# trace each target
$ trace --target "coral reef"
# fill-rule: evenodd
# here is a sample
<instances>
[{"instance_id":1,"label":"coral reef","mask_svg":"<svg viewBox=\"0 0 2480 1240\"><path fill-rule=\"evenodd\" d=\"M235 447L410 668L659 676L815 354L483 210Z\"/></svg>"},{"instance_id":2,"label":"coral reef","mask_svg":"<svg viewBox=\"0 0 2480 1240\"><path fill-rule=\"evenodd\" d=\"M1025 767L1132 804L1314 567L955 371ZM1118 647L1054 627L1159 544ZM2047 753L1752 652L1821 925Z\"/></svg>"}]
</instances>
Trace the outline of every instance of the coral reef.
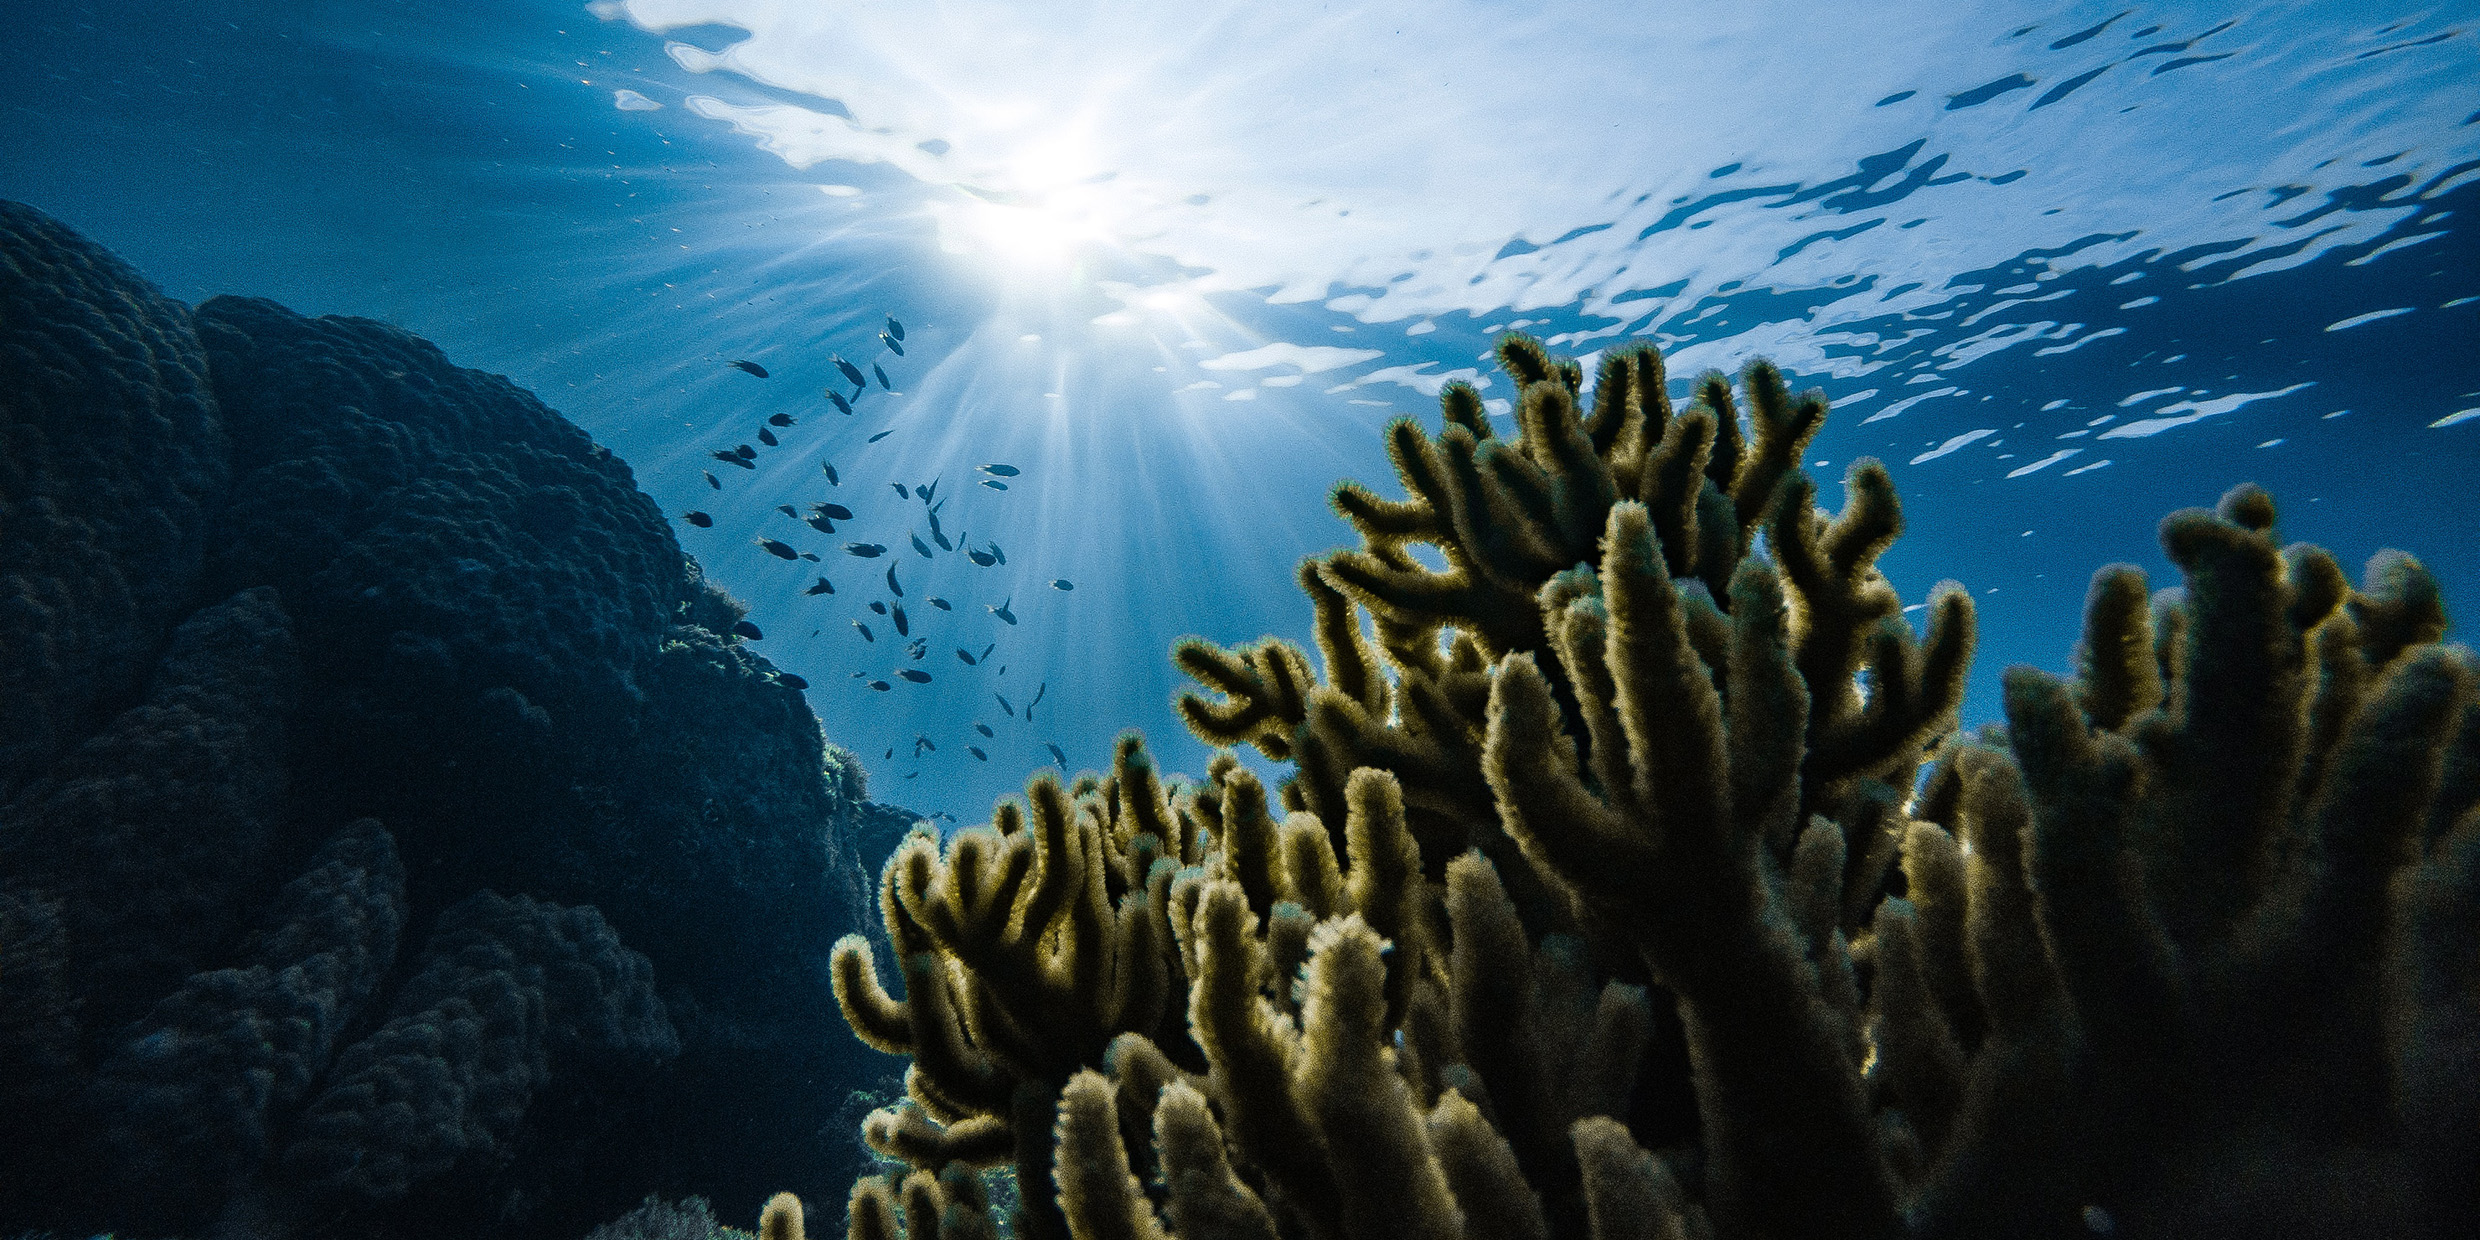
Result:
<instances>
[{"instance_id":1,"label":"coral reef","mask_svg":"<svg viewBox=\"0 0 2480 1240\"><path fill-rule=\"evenodd\" d=\"M903 1100L870 1116L864 1137L892 1166L855 1183L848 1230L857 1239L996 1234L977 1168L1011 1166L1026 1192L1012 1229L1022 1237L1497 1237L2442 1236L2473 1215L2480 1142L2480 661L2449 645L2434 583L2412 558L2388 552L2355 589L2325 551L2279 543L2271 501L2250 487L2162 526L2185 586L2155 594L2126 566L2096 576L2074 678L2010 671L2005 726L1959 736L1954 719L1974 635L1969 597L1941 587L1919 635L1873 562L1902 530L1886 470L1856 463L1842 513L1819 511L1799 454L1827 411L1765 364L1700 378L1680 411L1651 348L1608 356L1587 411L1576 366L1511 336L1499 356L1518 386L1515 436L1497 435L1469 386L1446 388L1442 432L1388 428L1403 500L1344 485L1334 499L1363 545L1303 564L1322 658L1273 638L1234 650L1185 642L1177 661L1218 696L1181 703L1198 734L1291 765L1273 791L1229 753L1176 790L1127 736L1106 775L1036 777L984 827L910 836L884 867L880 897L900 998L858 935L836 947L836 996L865 1043L912 1059Z\"/></svg>"},{"instance_id":2,"label":"coral reef","mask_svg":"<svg viewBox=\"0 0 2480 1240\"><path fill-rule=\"evenodd\" d=\"M817 1036L832 1019L825 944L870 920L863 855L883 856L902 811L866 804L857 769L763 657L728 632L740 606L705 582L622 462L505 378L456 367L427 341L369 319L303 317L261 299L171 302L114 257L28 207L0 202L0 671L0 1114L10 1115L13 1157L0 1161L0 1230L365 1236L575 1236L646 1197L700 1195L747 1219L778 1186L814 1193L851 1178L863 1155L832 1123L843 1096L826 1082L877 1076L878 1058ZM752 1129L804 1137L753 1151Z\"/></svg>"}]
</instances>

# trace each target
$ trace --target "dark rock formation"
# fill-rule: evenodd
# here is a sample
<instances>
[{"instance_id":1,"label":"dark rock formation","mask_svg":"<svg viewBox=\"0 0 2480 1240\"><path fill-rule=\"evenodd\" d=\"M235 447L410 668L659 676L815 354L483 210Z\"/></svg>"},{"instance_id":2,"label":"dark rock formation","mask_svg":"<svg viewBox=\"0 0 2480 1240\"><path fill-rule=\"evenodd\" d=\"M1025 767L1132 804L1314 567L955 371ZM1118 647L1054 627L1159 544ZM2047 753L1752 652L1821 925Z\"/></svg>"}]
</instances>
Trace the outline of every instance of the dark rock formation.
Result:
<instances>
[{"instance_id":1,"label":"dark rock formation","mask_svg":"<svg viewBox=\"0 0 2480 1240\"><path fill-rule=\"evenodd\" d=\"M0 1160L0 1235L26 1228L266 1235L374 1235L576 1236L653 1194L711 1198L724 1218L751 1218L776 1189L834 1200L859 1162L844 1095L889 1070L844 1033L824 977L836 936L873 924L869 881L911 815L867 803L857 764L825 741L802 698L729 631L744 609L704 581L624 463L506 379L455 367L430 343L370 319L304 318L264 300L219 297L192 310L165 298L123 263L30 208L0 202L0 1106L25 1157Z\"/></svg>"}]
</instances>

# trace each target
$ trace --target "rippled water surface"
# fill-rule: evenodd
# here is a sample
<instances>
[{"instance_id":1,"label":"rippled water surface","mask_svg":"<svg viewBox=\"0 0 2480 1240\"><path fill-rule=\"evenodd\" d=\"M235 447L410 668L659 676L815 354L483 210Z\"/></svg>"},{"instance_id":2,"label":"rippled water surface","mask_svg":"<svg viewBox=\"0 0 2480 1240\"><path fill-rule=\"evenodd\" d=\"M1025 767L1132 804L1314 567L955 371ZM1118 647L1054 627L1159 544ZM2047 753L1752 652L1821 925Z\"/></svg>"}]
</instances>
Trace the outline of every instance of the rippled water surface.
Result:
<instances>
[{"instance_id":1,"label":"rippled water surface","mask_svg":"<svg viewBox=\"0 0 2480 1240\"><path fill-rule=\"evenodd\" d=\"M1118 3L610 0L600 3L10 3L0 191L63 217L190 301L227 291L393 321L532 389L625 457L667 513L711 512L680 539L763 626L768 657L804 678L829 735L867 758L877 797L977 821L1058 745L1070 768L1100 764L1117 729L1142 726L1179 768L1203 765L1170 713L1175 637L1308 636L1292 565L1346 538L1324 498L1341 477L1392 485L1377 432L1461 377L1503 411L1510 384L1486 360L1498 333L1524 330L1577 357L1644 340L1663 346L1675 381L1765 355L1835 401L1810 460L1829 505L1857 457L1891 466L1912 528L1884 563L1909 603L1951 578L1975 594L1983 635L1966 722L1992 720L2003 665L2067 666L2091 570L2124 559L2175 581L2152 536L2159 516L2253 479L2273 490L2289 536L2326 543L2355 564L2385 545L2415 551L2444 577L2457 615L2480 613L2480 327L2480 12L2460 4L2104 4ZM894 488L938 481L942 530L1006 561L913 553L926 509ZM893 562L926 657L916 664L877 613ZM779 414L796 418L746 471L712 461ZM781 515L823 499L855 510L830 538ZM869 380L849 416L829 404L839 353ZM774 559L757 539L821 553L819 566ZM843 555L846 540L892 548L877 561Z\"/></svg>"}]
</instances>

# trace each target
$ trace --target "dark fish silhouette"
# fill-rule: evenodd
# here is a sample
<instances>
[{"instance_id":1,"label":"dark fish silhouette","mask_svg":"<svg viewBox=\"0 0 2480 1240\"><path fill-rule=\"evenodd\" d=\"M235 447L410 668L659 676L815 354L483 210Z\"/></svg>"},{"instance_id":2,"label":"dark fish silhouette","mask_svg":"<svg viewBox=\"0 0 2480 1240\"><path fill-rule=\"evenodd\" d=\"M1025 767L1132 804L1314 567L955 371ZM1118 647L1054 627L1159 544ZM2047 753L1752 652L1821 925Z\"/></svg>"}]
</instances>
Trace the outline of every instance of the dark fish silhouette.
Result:
<instances>
[{"instance_id":1,"label":"dark fish silhouette","mask_svg":"<svg viewBox=\"0 0 2480 1240\"><path fill-rule=\"evenodd\" d=\"M855 365L835 354L831 360L847 381L858 387L866 387L866 381L862 372Z\"/></svg>"},{"instance_id":2,"label":"dark fish silhouette","mask_svg":"<svg viewBox=\"0 0 2480 1240\"><path fill-rule=\"evenodd\" d=\"M701 511L692 510L684 513L683 518L694 526L701 528L711 528L714 522L710 515Z\"/></svg>"},{"instance_id":3,"label":"dark fish silhouette","mask_svg":"<svg viewBox=\"0 0 2480 1240\"><path fill-rule=\"evenodd\" d=\"M834 594L834 588L829 580L821 575L816 584L806 590L805 594L814 596L819 595L830 595Z\"/></svg>"},{"instance_id":4,"label":"dark fish silhouette","mask_svg":"<svg viewBox=\"0 0 2480 1240\"><path fill-rule=\"evenodd\" d=\"M1016 713L1013 707L1003 695L994 694L1000 704L1009 717L1014 718Z\"/></svg>"},{"instance_id":5,"label":"dark fish silhouette","mask_svg":"<svg viewBox=\"0 0 2480 1240\"><path fill-rule=\"evenodd\" d=\"M762 366L754 362L743 360L733 360L728 364L756 377L763 379L770 377L768 371Z\"/></svg>"},{"instance_id":6,"label":"dark fish silhouette","mask_svg":"<svg viewBox=\"0 0 2480 1240\"><path fill-rule=\"evenodd\" d=\"M730 633L752 640L763 640L763 631L752 622L742 619L731 625Z\"/></svg>"},{"instance_id":7,"label":"dark fish silhouette","mask_svg":"<svg viewBox=\"0 0 2480 1240\"><path fill-rule=\"evenodd\" d=\"M891 610L891 617L900 637L909 635L909 627L906 613L900 605L894 605Z\"/></svg>"},{"instance_id":8,"label":"dark fish silhouette","mask_svg":"<svg viewBox=\"0 0 2480 1240\"><path fill-rule=\"evenodd\" d=\"M911 498L910 494L905 484L898 482L892 482L889 484L896 492L900 498Z\"/></svg>"},{"instance_id":9,"label":"dark fish silhouette","mask_svg":"<svg viewBox=\"0 0 2480 1240\"><path fill-rule=\"evenodd\" d=\"M886 333L898 342L904 340L906 334L903 325L891 315L886 318Z\"/></svg>"},{"instance_id":10,"label":"dark fish silhouette","mask_svg":"<svg viewBox=\"0 0 2480 1240\"><path fill-rule=\"evenodd\" d=\"M841 394L833 390L829 390L825 392L827 399L844 415L850 416L853 411L849 401Z\"/></svg>"},{"instance_id":11,"label":"dark fish silhouette","mask_svg":"<svg viewBox=\"0 0 2480 1240\"><path fill-rule=\"evenodd\" d=\"M995 555L969 547L965 547L965 553L972 562L978 566L985 567L994 566L998 561Z\"/></svg>"},{"instance_id":12,"label":"dark fish silhouette","mask_svg":"<svg viewBox=\"0 0 2480 1240\"><path fill-rule=\"evenodd\" d=\"M977 662L968 650L961 648L957 648L955 652L959 659L969 666L974 666Z\"/></svg>"},{"instance_id":13,"label":"dark fish silhouette","mask_svg":"<svg viewBox=\"0 0 2480 1240\"><path fill-rule=\"evenodd\" d=\"M914 638L905 648L909 657L916 661L923 659L926 655L926 638Z\"/></svg>"},{"instance_id":14,"label":"dark fish silhouette","mask_svg":"<svg viewBox=\"0 0 2480 1240\"><path fill-rule=\"evenodd\" d=\"M785 560L795 560L799 558L799 554L793 547L774 539L754 539L754 543L760 546L770 554Z\"/></svg>"},{"instance_id":15,"label":"dark fish silhouette","mask_svg":"<svg viewBox=\"0 0 2480 1240\"><path fill-rule=\"evenodd\" d=\"M1066 765L1064 753L1055 743L1046 742L1046 747L1064 772L1066 769Z\"/></svg>"},{"instance_id":16,"label":"dark fish silhouette","mask_svg":"<svg viewBox=\"0 0 2480 1240\"><path fill-rule=\"evenodd\" d=\"M935 596L929 596L926 601L943 611L952 611L952 607L945 599Z\"/></svg>"},{"instance_id":17,"label":"dark fish silhouette","mask_svg":"<svg viewBox=\"0 0 2480 1240\"><path fill-rule=\"evenodd\" d=\"M1053 588L1063 591L1071 591L1075 588L1073 583L1064 578L1062 579L1055 579L1050 583Z\"/></svg>"},{"instance_id":18,"label":"dark fish silhouette","mask_svg":"<svg viewBox=\"0 0 2480 1240\"><path fill-rule=\"evenodd\" d=\"M741 456L737 452L726 450L718 450L710 454L713 458L742 468L754 470L754 463L750 460Z\"/></svg>"},{"instance_id":19,"label":"dark fish silhouette","mask_svg":"<svg viewBox=\"0 0 2480 1240\"><path fill-rule=\"evenodd\" d=\"M701 470L702 475L709 486L713 489L719 490L721 485L719 479L708 470Z\"/></svg>"},{"instance_id":20,"label":"dark fish silhouette","mask_svg":"<svg viewBox=\"0 0 2480 1240\"><path fill-rule=\"evenodd\" d=\"M857 543L849 542L844 545L844 550L850 555L861 558L875 558L884 554L886 547L872 543Z\"/></svg>"},{"instance_id":21,"label":"dark fish silhouette","mask_svg":"<svg viewBox=\"0 0 2480 1240\"><path fill-rule=\"evenodd\" d=\"M756 432L759 441L769 447L780 446L779 442L769 429L762 427Z\"/></svg>"},{"instance_id":22,"label":"dark fish silhouette","mask_svg":"<svg viewBox=\"0 0 2480 1240\"><path fill-rule=\"evenodd\" d=\"M891 593L895 596L900 598L904 593L897 578L896 571L900 561L890 563L886 573L886 580Z\"/></svg>"},{"instance_id":23,"label":"dark fish silhouette","mask_svg":"<svg viewBox=\"0 0 2480 1240\"><path fill-rule=\"evenodd\" d=\"M1012 601L1012 595L1007 601L997 606L985 605L987 611L1012 626L1017 624L1017 619L1011 609Z\"/></svg>"},{"instance_id":24,"label":"dark fish silhouette","mask_svg":"<svg viewBox=\"0 0 2480 1240\"><path fill-rule=\"evenodd\" d=\"M995 734L989 726L983 723L977 721L973 725L976 731L987 738L995 738Z\"/></svg>"},{"instance_id":25,"label":"dark fish silhouette","mask_svg":"<svg viewBox=\"0 0 2480 1240\"><path fill-rule=\"evenodd\" d=\"M911 533L910 538L913 547L924 559L933 558L933 554L917 533Z\"/></svg>"},{"instance_id":26,"label":"dark fish silhouette","mask_svg":"<svg viewBox=\"0 0 2480 1240\"><path fill-rule=\"evenodd\" d=\"M811 506L811 511L815 514L835 520L853 520L853 513L842 505L827 501L816 501Z\"/></svg>"},{"instance_id":27,"label":"dark fish silhouette","mask_svg":"<svg viewBox=\"0 0 2480 1240\"><path fill-rule=\"evenodd\" d=\"M757 454L755 449L746 443L737 445L733 451L740 458L745 461L754 461Z\"/></svg>"},{"instance_id":28,"label":"dark fish silhouette","mask_svg":"<svg viewBox=\"0 0 2480 1240\"><path fill-rule=\"evenodd\" d=\"M995 642L986 646L984 651L977 658L981 661L986 662L990 655L995 649Z\"/></svg>"},{"instance_id":29,"label":"dark fish silhouette","mask_svg":"<svg viewBox=\"0 0 2480 1240\"><path fill-rule=\"evenodd\" d=\"M928 516L932 529L932 540L943 550L953 551L953 546L942 532L936 509L929 510Z\"/></svg>"},{"instance_id":30,"label":"dark fish silhouette","mask_svg":"<svg viewBox=\"0 0 2480 1240\"><path fill-rule=\"evenodd\" d=\"M1030 711L1033 706L1039 702L1046 692L1047 688L1046 681L1041 683L1034 698L1028 703L1027 710Z\"/></svg>"},{"instance_id":31,"label":"dark fish silhouette","mask_svg":"<svg viewBox=\"0 0 2480 1240\"><path fill-rule=\"evenodd\" d=\"M936 752L936 744L925 735L917 733L915 742L914 755L917 759L926 750L930 752Z\"/></svg>"},{"instance_id":32,"label":"dark fish silhouette","mask_svg":"<svg viewBox=\"0 0 2480 1240\"><path fill-rule=\"evenodd\" d=\"M814 553L802 552L800 558L809 562L814 563L820 562L820 557Z\"/></svg>"},{"instance_id":33,"label":"dark fish silhouette","mask_svg":"<svg viewBox=\"0 0 2480 1240\"><path fill-rule=\"evenodd\" d=\"M791 504L778 504L777 510L787 516L798 518L798 512Z\"/></svg>"},{"instance_id":34,"label":"dark fish silhouette","mask_svg":"<svg viewBox=\"0 0 2480 1240\"><path fill-rule=\"evenodd\" d=\"M876 638L868 626L862 622L855 620L850 623L858 630L865 641L874 643Z\"/></svg>"},{"instance_id":35,"label":"dark fish silhouette","mask_svg":"<svg viewBox=\"0 0 2480 1240\"><path fill-rule=\"evenodd\" d=\"M930 683L933 678L929 673L913 668L898 670L897 675L913 683Z\"/></svg>"},{"instance_id":36,"label":"dark fish silhouette","mask_svg":"<svg viewBox=\"0 0 2480 1240\"><path fill-rule=\"evenodd\" d=\"M995 463L989 463L978 466L981 471L1001 477L1017 477L1021 472L1017 467L1011 465Z\"/></svg>"},{"instance_id":37,"label":"dark fish silhouette","mask_svg":"<svg viewBox=\"0 0 2480 1240\"><path fill-rule=\"evenodd\" d=\"M874 679L868 682L869 687L874 690L881 691L889 691L892 687L887 681Z\"/></svg>"},{"instance_id":38,"label":"dark fish silhouette","mask_svg":"<svg viewBox=\"0 0 2480 1240\"><path fill-rule=\"evenodd\" d=\"M835 526L831 519L821 514L814 514L804 519L805 523L822 533L831 534L835 533Z\"/></svg>"},{"instance_id":39,"label":"dark fish silhouette","mask_svg":"<svg viewBox=\"0 0 2480 1240\"><path fill-rule=\"evenodd\" d=\"M769 416L767 420L770 425L780 428L787 428L796 424L798 419L789 413L779 412Z\"/></svg>"},{"instance_id":40,"label":"dark fish silhouette","mask_svg":"<svg viewBox=\"0 0 2480 1240\"><path fill-rule=\"evenodd\" d=\"M883 616L887 614L887 606L883 601L873 600L867 604L868 608L875 613Z\"/></svg>"},{"instance_id":41,"label":"dark fish silhouette","mask_svg":"<svg viewBox=\"0 0 2480 1240\"><path fill-rule=\"evenodd\" d=\"M916 770L904 774L903 778L908 780L917 778L921 772Z\"/></svg>"},{"instance_id":42,"label":"dark fish silhouette","mask_svg":"<svg viewBox=\"0 0 2480 1240\"><path fill-rule=\"evenodd\" d=\"M989 544L991 552L999 564L1005 564L1006 560L1003 549L994 540Z\"/></svg>"},{"instance_id":43,"label":"dark fish silhouette","mask_svg":"<svg viewBox=\"0 0 2480 1240\"><path fill-rule=\"evenodd\" d=\"M916 484L915 488L917 496L927 505L932 503L939 482L939 478L934 478L933 482L926 485Z\"/></svg>"},{"instance_id":44,"label":"dark fish silhouette","mask_svg":"<svg viewBox=\"0 0 2480 1240\"><path fill-rule=\"evenodd\" d=\"M881 332L880 338L884 347L900 356L904 356L904 350L900 342L900 337L885 332Z\"/></svg>"},{"instance_id":45,"label":"dark fish silhouette","mask_svg":"<svg viewBox=\"0 0 2480 1240\"><path fill-rule=\"evenodd\" d=\"M891 746L886 749L884 756L885 758L892 759L893 747Z\"/></svg>"},{"instance_id":46,"label":"dark fish silhouette","mask_svg":"<svg viewBox=\"0 0 2480 1240\"><path fill-rule=\"evenodd\" d=\"M988 761L987 754L976 746L968 745L966 748L977 760Z\"/></svg>"},{"instance_id":47,"label":"dark fish silhouette","mask_svg":"<svg viewBox=\"0 0 2480 1240\"><path fill-rule=\"evenodd\" d=\"M822 470L829 480L831 485L840 486L840 480L835 469L832 464L822 462Z\"/></svg>"},{"instance_id":48,"label":"dark fish silhouette","mask_svg":"<svg viewBox=\"0 0 2480 1240\"><path fill-rule=\"evenodd\" d=\"M883 391L892 391L892 386L882 367L874 362L871 366L871 371Z\"/></svg>"},{"instance_id":49,"label":"dark fish silhouette","mask_svg":"<svg viewBox=\"0 0 2480 1240\"><path fill-rule=\"evenodd\" d=\"M808 682L803 678L788 672L777 672L777 678L780 682L797 690L805 690L810 687Z\"/></svg>"},{"instance_id":50,"label":"dark fish silhouette","mask_svg":"<svg viewBox=\"0 0 2480 1240\"><path fill-rule=\"evenodd\" d=\"M866 442L873 443L877 442L892 434L892 430L878 432L870 437Z\"/></svg>"},{"instance_id":51,"label":"dark fish silhouette","mask_svg":"<svg viewBox=\"0 0 2480 1240\"><path fill-rule=\"evenodd\" d=\"M980 482L984 487L1001 491L1005 491L1009 489L1006 483L991 479L985 479Z\"/></svg>"}]
</instances>

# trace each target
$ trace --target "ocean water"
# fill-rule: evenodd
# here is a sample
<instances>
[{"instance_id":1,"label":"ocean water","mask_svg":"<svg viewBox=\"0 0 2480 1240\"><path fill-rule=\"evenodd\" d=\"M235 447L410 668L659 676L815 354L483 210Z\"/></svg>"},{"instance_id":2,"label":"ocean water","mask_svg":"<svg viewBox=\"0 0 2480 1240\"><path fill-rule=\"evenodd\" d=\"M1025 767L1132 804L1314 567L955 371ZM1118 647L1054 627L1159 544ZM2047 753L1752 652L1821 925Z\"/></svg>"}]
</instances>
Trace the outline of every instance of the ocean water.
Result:
<instances>
[{"instance_id":1,"label":"ocean water","mask_svg":"<svg viewBox=\"0 0 2480 1240\"><path fill-rule=\"evenodd\" d=\"M2329 545L2354 567L2382 546L2412 550L2440 575L2463 635L2480 593L2480 9L2453 3L1811 5L1797 2L1226 4L716 0L0 4L17 62L0 83L0 193L57 215L190 302L228 291L394 322L534 391L623 457L677 525L681 544L751 609L769 659L801 677L829 736L865 758L876 798L974 823L1058 748L1070 770L1103 764L1116 731L1143 727L1173 769L1202 770L1205 754L1176 723L1172 640L1309 636L1293 565L1348 538L1324 499L1346 477L1395 493L1378 433L1461 377L1502 401L1491 341L1522 330L1575 357L1649 340L1666 350L1675 384L1764 355L1835 402L1809 460L1829 506L1855 458L1889 464L1911 527L1883 565L1910 604L1947 579L1972 591L1982 628L1965 723L1993 721L2005 665L2068 669L2090 573L2123 560L2175 584L2152 531L2161 516L2252 480L2272 490L2288 537ZM926 506L894 489L937 481L943 529L1006 562L914 553ZM795 418L745 471L712 461L780 414ZM780 514L824 499L854 510L830 537ZM886 371L845 415L836 356ZM902 602L925 654L917 663L870 601ZM821 555L818 565L775 559L762 538Z\"/></svg>"}]
</instances>

